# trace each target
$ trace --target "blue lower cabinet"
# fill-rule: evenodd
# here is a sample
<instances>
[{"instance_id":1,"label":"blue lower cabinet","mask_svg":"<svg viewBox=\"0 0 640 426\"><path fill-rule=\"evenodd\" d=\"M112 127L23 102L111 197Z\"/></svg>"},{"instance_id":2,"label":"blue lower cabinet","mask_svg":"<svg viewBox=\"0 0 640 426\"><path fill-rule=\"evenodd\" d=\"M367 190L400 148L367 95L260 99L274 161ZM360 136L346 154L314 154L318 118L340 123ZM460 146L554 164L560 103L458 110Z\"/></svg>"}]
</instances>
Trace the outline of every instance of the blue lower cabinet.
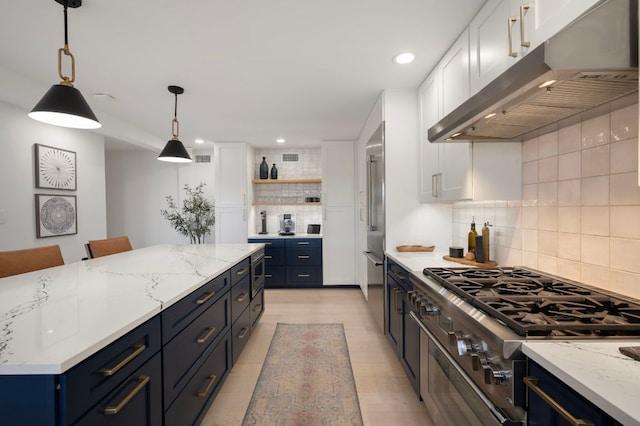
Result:
<instances>
[{"instance_id":1,"label":"blue lower cabinet","mask_svg":"<svg viewBox=\"0 0 640 426\"><path fill-rule=\"evenodd\" d=\"M256 296L252 300L250 304L250 312L251 326L252 330L255 328L264 311L264 289L260 289Z\"/></svg>"},{"instance_id":2,"label":"blue lower cabinet","mask_svg":"<svg viewBox=\"0 0 640 426\"><path fill-rule=\"evenodd\" d=\"M183 426L196 424L200 422L219 391L231 368L231 344L230 335L228 332L217 345L198 370L192 377L173 403L165 411L164 426Z\"/></svg>"},{"instance_id":3,"label":"blue lower cabinet","mask_svg":"<svg viewBox=\"0 0 640 426\"><path fill-rule=\"evenodd\" d=\"M322 287L322 266L289 266L286 271L287 277L287 282L289 287Z\"/></svg>"},{"instance_id":4,"label":"blue lower cabinet","mask_svg":"<svg viewBox=\"0 0 640 426\"><path fill-rule=\"evenodd\" d=\"M163 351L164 391L164 406L170 405L177 395L184 387L191 376L199 367L218 341L229 331L231 323L231 305L229 293L227 293L195 320L164 347Z\"/></svg>"},{"instance_id":5,"label":"blue lower cabinet","mask_svg":"<svg viewBox=\"0 0 640 426\"><path fill-rule=\"evenodd\" d=\"M319 287L323 286L322 273L322 238L305 238L287 237L278 239L263 239L257 238L249 239L249 243L265 243L265 288L292 288Z\"/></svg>"},{"instance_id":6,"label":"blue lower cabinet","mask_svg":"<svg viewBox=\"0 0 640 426\"><path fill-rule=\"evenodd\" d=\"M57 413L56 387L57 383L56 376L50 375L2 375L0 379L0 424L10 426L54 426L60 424L56 421Z\"/></svg>"},{"instance_id":7,"label":"blue lower cabinet","mask_svg":"<svg viewBox=\"0 0 640 426\"><path fill-rule=\"evenodd\" d=\"M161 424L162 420L162 379L161 356L158 352L154 357L138 369L98 404L74 424L80 426L120 426L124 425L153 426Z\"/></svg>"},{"instance_id":8,"label":"blue lower cabinet","mask_svg":"<svg viewBox=\"0 0 640 426\"><path fill-rule=\"evenodd\" d=\"M248 276L231 288L231 293L232 319L232 322L235 322L242 312L249 306L251 297L251 281L249 276Z\"/></svg>"},{"instance_id":9,"label":"blue lower cabinet","mask_svg":"<svg viewBox=\"0 0 640 426\"><path fill-rule=\"evenodd\" d=\"M232 348L233 358L232 365L235 365L251 334L251 322L250 309L246 309L240 316L232 326L231 332L232 336Z\"/></svg>"}]
</instances>

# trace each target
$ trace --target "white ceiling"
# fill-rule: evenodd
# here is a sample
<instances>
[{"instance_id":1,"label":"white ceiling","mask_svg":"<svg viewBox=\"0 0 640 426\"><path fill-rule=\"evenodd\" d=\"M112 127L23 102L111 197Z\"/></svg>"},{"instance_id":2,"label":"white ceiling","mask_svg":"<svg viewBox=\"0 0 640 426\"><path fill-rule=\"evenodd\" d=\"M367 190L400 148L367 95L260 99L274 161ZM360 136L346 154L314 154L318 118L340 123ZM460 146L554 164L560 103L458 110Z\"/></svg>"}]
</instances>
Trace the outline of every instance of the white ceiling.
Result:
<instances>
[{"instance_id":1,"label":"white ceiling","mask_svg":"<svg viewBox=\"0 0 640 426\"><path fill-rule=\"evenodd\" d=\"M171 83L184 87L185 93L177 98L181 141L194 148L195 137L210 141L244 141L256 146L271 146L278 137L286 138L288 146L318 145L323 140L357 139L379 94L384 89L416 88L486 0L127 0L84 0L82 7L69 10L69 46L76 59L76 86L83 94L104 126L98 131L114 139L159 150L170 137L174 98L166 89ZM0 99L31 109L50 85L57 83L57 49L63 46L63 7L53 0L11 0L3 4L0 34ZM392 55L409 50L416 54L415 62L401 67L391 61ZM108 93L113 99L96 98L95 93Z\"/></svg>"}]
</instances>

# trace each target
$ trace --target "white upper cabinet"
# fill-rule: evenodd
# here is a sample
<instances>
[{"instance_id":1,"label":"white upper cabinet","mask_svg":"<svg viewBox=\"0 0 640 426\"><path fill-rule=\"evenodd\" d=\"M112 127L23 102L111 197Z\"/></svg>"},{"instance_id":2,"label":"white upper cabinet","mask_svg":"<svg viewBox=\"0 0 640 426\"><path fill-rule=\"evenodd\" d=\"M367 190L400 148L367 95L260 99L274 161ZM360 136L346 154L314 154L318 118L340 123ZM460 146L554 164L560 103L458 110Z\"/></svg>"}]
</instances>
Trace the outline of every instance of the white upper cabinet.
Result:
<instances>
[{"instance_id":1,"label":"white upper cabinet","mask_svg":"<svg viewBox=\"0 0 640 426\"><path fill-rule=\"evenodd\" d=\"M245 143L222 143L215 145L214 155L215 173L215 198L216 208L246 206L247 186L247 151Z\"/></svg>"},{"instance_id":2,"label":"white upper cabinet","mask_svg":"<svg viewBox=\"0 0 640 426\"><path fill-rule=\"evenodd\" d=\"M470 93L472 96L516 62L522 55L520 48L520 35L515 17L512 13L511 0L489 0L473 19L469 26L470 52Z\"/></svg>"},{"instance_id":3,"label":"white upper cabinet","mask_svg":"<svg viewBox=\"0 0 640 426\"><path fill-rule=\"evenodd\" d=\"M529 52L547 40L566 26L600 0L489 0L469 24L470 54L470 94L473 95L505 71Z\"/></svg>"},{"instance_id":4,"label":"white upper cabinet","mask_svg":"<svg viewBox=\"0 0 640 426\"><path fill-rule=\"evenodd\" d=\"M562 29L601 0L533 0L528 2L531 8L525 13L525 31L531 31L530 39L532 47L540 45Z\"/></svg>"},{"instance_id":5,"label":"white upper cabinet","mask_svg":"<svg viewBox=\"0 0 640 426\"><path fill-rule=\"evenodd\" d=\"M437 74L439 90L439 113L440 117L444 116L451 112L469 97L469 32L467 28L453 44L437 65Z\"/></svg>"},{"instance_id":6,"label":"white upper cabinet","mask_svg":"<svg viewBox=\"0 0 640 426\"><path fill-rule=\"evenodd\" d=\"M355 173L354 169L355 161L354 145L353 141L323 141L321 147L322 169L322 203L326 206L353 206L355 197L354 177Z\"/></svg>"},{"instance_id":7,"label":"white upper cabinet","mask_svg":"<svg viewBox=\"0 0 640 426\"><path fill-rule=\"evenodd\" d=\"M420 87L418 95L419 109L419 150L420 148L418 175L420 180L418 185L420 202L433 202L458 200L471 198L472 192L471 169L471 143L431 143L428 139L428 129L438 121L441 116L442 91L440 83L444 81L440 78L440 73L447 66L438 66L427 78ZM460 53L446 56L454 58ZM459 52L458 47L453 52ZM448 64L453 63L449 59Z\"/></svg>"}]
</instances>

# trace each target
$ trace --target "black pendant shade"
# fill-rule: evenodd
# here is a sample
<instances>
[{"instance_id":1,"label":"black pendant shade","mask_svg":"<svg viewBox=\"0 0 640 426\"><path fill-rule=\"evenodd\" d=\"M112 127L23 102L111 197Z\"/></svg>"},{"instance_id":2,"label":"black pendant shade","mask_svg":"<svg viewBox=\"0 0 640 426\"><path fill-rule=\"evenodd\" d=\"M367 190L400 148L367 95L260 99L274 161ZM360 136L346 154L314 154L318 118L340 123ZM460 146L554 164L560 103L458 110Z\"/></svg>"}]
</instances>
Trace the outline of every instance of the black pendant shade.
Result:
<instances>
[{"instance_id":1,"label":"black pendant shade","mask_svg":"<svg viewBox=\"0 0 640 426\"><path fill-rule=\"evenodd\" d=\"M49 124L65 127L84 129L94 129L102 127L100 123L79 90L72 87L75 80L75 58L69 49L68 40L67 9L81 7L82 0L55 0L64 6L63 12L64 16L64 47L58 50L58 73L62 80L61 84L53 85L32 110L28 115L32 119ZM71 62L71 76L63 75L62 70L62 60L63 56L68 58Z\"/></svg>"},{"instance_id":2,"label":"black pendant shade","mask_svg":"<svg viewBox=\"0 0 640 426\"><path fill-rule=\"evenodd\" d=\"M170 139L167 143L158 157L158 160L169 162L184 163L191 162L192 160L184 146L180 140L176 139Z\"/></svg>"},{"instance_id":3,"label":"black pendant shade","mask_svg":"<svg viewBox=\"0 0 640 426\"><path fill-rule=\"evenodd\" d=\"M52 86L35 106L29 114L30 118L49 124L72 128L85 129L94 129L102 127L100 123L79 90L73 87L57 84Z\"/></svg>"},{"instance_id":4,"label":"black pendant shade","mask_svg":"<svg viewBox=\"0 0 640 426\"><path fill-rule=\"evenodd\" d=\"M158 157L158 160L167 162L182 163L192 162L192 160L190 156L181 141L178 139L179 135L179 123L177 119L177 95L184 93L184 89L181 87L172 85L168 87L168 91L174 95L175 102L174 105L174 117L172 121L172 139L168 141Z\"/></svg>"}]
</instances>

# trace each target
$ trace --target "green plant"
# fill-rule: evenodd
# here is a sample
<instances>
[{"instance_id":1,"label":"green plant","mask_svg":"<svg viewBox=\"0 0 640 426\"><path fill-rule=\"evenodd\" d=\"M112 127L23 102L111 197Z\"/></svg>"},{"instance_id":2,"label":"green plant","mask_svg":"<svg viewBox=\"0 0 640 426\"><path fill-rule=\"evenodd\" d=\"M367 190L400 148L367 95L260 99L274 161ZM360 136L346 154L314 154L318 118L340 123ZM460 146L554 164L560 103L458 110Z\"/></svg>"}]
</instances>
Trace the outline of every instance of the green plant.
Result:
<instances>
[{"instance_id":1,"label":"green plant","mask_svg":"<svg viewBox=\"0 0 640 426\"><path fill-rule=\"evenodd\" d=\"M178 211L178 207L174 201L171 195L165 197L168 205L169 210L161 210L160 212L163 217L168 220L176 231L182 235L189 237L192 244L197 243L205 243L205 234L211 234L211 229L215 222L214 206L211 202L204 198L203 189L205 183L201 183L192 190L188 185L183 186L186 195L183 201L182 212Z\"/></svg>"}]
</instances>

